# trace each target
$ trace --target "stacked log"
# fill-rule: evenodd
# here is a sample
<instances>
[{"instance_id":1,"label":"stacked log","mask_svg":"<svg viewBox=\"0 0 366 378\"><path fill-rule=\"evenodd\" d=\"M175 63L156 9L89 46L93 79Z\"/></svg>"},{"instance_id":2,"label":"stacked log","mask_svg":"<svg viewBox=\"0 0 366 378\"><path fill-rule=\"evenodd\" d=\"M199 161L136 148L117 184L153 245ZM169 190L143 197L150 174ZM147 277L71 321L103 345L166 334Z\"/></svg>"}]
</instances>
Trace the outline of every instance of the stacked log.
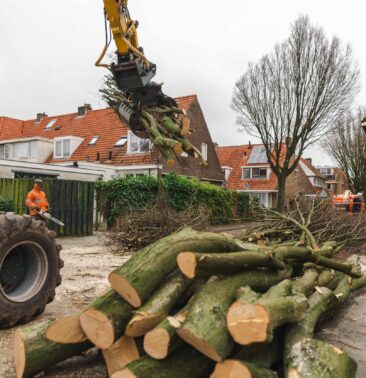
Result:
<instances>
[{"instance_id":1,"label":"stacked log","mask_svg":"<svg viewBox=\"0 0 366 378\"><path fill-rule=\"evenodd\" d=\"M14 344L17 377L30 377L70 357L84 352L93 347L101 349L105 360L109 376L116 378L172 377L185 378L219 378L232 377L275 378L284 370L286 378L312 377L354 378L357 365L355 361L337 348L314 338L314 329L330 311L346 302L352 292L366 286L366 279L354 265L337 261L333 256L337 243L327 243L314 250L307 245L297 246L293 242L248 243L220 234L197 232L191 229L184 229L137 252L122 266L110 274L109 278L112 288L94 301L81 312L52 322L29 325L18 330Z\"/></svg>"}]
</instances>

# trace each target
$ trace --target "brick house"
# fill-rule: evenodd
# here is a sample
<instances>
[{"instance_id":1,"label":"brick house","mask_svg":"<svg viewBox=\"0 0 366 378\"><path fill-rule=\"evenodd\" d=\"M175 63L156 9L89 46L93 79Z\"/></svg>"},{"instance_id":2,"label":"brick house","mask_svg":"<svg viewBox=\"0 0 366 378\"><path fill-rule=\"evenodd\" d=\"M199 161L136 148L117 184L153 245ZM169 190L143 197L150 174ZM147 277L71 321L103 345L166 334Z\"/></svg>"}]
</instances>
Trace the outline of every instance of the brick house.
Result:
<instances>
[{"instance_id":1,"label":"brick house","mask_svg":"<svg viewBox=\"0 0 366 378\"><path fill-rule=\"evenodd\" d=\"M196 132L189 137L193 144L202 151L208 162L208 167L201 165L197 160L183 154L177 158L176 164L172 167L167 167L157 150L151 146L150 141L136 137L120 119L113 109L92 110L89 105L80 106L77 113L54 116L48 116L43 113L38 113L36 119L23 121L6 117L0 117L0 177L20 177L35 170L44 170L51 172L53 167L62 167L66 170L70 168L82 170L94 170L99 172L100 178L107 179L118 176L139 175L156 175L158 171L163 173L172 172L183 175L194 177L220 185L224 182L224 176L202 111L196 95L177 98L179 106L186 111L192 122L192 127ZM10 162L17 162L21 167L15 171L9 171Z\"/></svg>"},{"instance_id":2,"label":"brick house","mask_svg":"<svg viewBox=\"0 0 366 378\"><path fill-rule=\"evenodd\" d=\"M225 177L225 186L230 189L246 192L259 200L262 205L272 208L277 205L277 178L271 169L266 156L264 146L259 144L255 145L249 145L218 147L216 149ZM286 206L296 194L301 194L308 196L328 196L325 186L325 179L316 168L312 166L311 161L302 158L296 169L288 178L286 184Z\"/></svg>"},{"instance_id":3,"label":"brick house","mask_svg":"<svg viewBox=\"0 0 366 378\"><path fill-rule=\"evenodd\" d=\"M343 194L347 190L349 190L349 186L348 181L346 175L343 170L338 167L330 166L317 166L317 168L325 178L326 187L331 196Z\"/></svg>"}]
</instances>

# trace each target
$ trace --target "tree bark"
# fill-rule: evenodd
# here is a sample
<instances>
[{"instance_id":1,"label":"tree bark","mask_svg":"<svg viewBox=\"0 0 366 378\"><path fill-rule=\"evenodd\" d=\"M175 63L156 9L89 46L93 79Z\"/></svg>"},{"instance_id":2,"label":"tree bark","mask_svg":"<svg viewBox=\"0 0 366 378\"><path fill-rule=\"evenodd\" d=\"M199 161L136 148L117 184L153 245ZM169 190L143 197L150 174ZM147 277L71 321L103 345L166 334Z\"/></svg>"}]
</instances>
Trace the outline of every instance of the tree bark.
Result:
<instances>
[{"instance_id":1,"label":"tree bark","mask_svg":"<svg viewBox=\"0 0 366 378\"><path fill-rule=\"evenodd\" d=\"M88 308L80 315L80 324L84 333L92 343L101 349L108 349L123 335L126 326L133 314L133 307L122 298L113 290L108 290L107 292L98 298L88 306Z\"/></svg>"},{"instance_id":2,"label":"tree bark","mask_svg":"<svg viewBox=\"0 0 366 378\"><path fill-rule=\"evenodd\" d=\"M231 305L227 314L227 323L229 332L235 341L241 345L250 345L256 343L266 343L272 340L273 336L273 331L280 325L297 321L302 317L304 311L308 305L305 295L301 293L297 294L292 293L293 282L290 280L284 280L277 285L269 289L267 293L256 298L255 294L248 286L246 292L243 291L239 299Z\"/></svg>"},{"instance_id":3,"label":"tree bark","mask_svg":"<svg viewBox=\"0 0 366 378\"><path fill-rule=\"evenodd\" d=\"M278 173L277 176L278 181L277 188L277 209L280 213L284 212L285 208L286 200L286 184L287 176L283 173Z\"/></svg>"},{"instance_id":4,"label":"tree bark","mask_svg":"<svg viewBox=\"0 0 366 378\"><path fill-rule=\"evenodd\" d=\"M114 374L111 378L188 378L207 378L213 369L215 363L194 349L189 346L184 346L164 360L158 361L146 356L127 365L126 368Z\"/></svg>"},{"instance_id":5,"label":"tree bark","mask_svg":"<svg viewBox=\"0 0 366 378\"><path fill-rule=\"evenodd\" d=\"M136 308L141 307L142 303L146 301L154 290L158 288L163 280L177 267L176 262L176 258L179 253L187 250L201 252L214 252L218 251L227 252L233 252L242 250L243 246L242 242L219 234L198 232L186 227L181 231L160 240L134 254L124 265L110 274L109 280L113 288L127 301Z\"/></svg>"},{"instance_id":6,"label":"tree bark","mask_svg":"<svg viewBox=\"0 0 366 378\"><path fill-rule=\"evenodd\" d=\"M278 378L278 374L270 369L248 362L236 359L228 359L221 363L217 364L215 369L209 378L229 378L233 377L248 378Z\"/></svg>"},{"instance_id":7,"label":"tree bark","mask_svg":"<svg viewBox=\"0 0 366 378\"><path fill-rule=\"evenodd\" d=\"M191 279L198 277L210 276L216 274L221 274L236 273L250 268L269 267L283 270L286 266L282 261L278 260L269 252L264 251L260 252L250 251L242 251L244 252L206 254L202 253L186 252L180 253L177 258L178 267L185 276Z\"/></svg>"},{"instance_id":8,"label":"tree bark","mask_svg":"<svg viewBox=\"0 0 366 378\"><path fill-rule=\"evenodd\" d=\"M45 322L32 324L19 328L16 332L14 339L14 355L16 372L17 378L30 377L35 375L50 367L71 357L83 353L94 346L89 342L85 342L77 344L60 344L47 340L44 335L51 322L47 321Z\"/></svg>"},{"instance_id":9,"label":"tree bark","mask_svg":"<svg viewBox=\"0 0 366 378\"><path fill-rule=\"evenodd\" d=\"M180 298L191 282L182 276L179 271L178 271L150 297L148 301L134 313L133 317L128 324L125 332L127 336L134 337L142 336L152 329L168 316L170 311Z\"/></svg>"},{"instance_id":10,"label":"tree bark","mask_svg":"<svg viewBox=\"0 0 366 378\"><path fill-rule=\"evenodd\" d=\"M209 283L193 297L190 307L188 316L182 327L177 330L178 335L185 341L210 358L218 362L220 362L232 353L233 343L229 336L226 321L226 313L235 296L235 292L239 287L249 285L254 289L264 291L291 275L291 269L286 269L282 271L267 271L255 270L249 271L214 281Z\"/></svg>"}]
</instances>

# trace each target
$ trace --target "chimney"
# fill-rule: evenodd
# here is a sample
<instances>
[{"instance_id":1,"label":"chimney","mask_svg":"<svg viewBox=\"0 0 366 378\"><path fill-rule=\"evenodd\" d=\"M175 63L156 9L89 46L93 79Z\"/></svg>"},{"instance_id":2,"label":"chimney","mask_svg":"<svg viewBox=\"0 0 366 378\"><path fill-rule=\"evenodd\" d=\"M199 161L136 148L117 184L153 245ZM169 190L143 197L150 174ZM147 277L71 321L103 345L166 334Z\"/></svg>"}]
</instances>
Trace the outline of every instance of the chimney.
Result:
<instances>
[{"instance_id":1,"label":"chimney","mask_svg":"<svg viewBox=\"0 0 366 378\"><path fill-rule=\"evenodd\" d=\"M249 149L251 149L252 148L251 141L249 141L248 148Z\"/></svg>"},{"instance_id":2,"label":"chimney","mask_svg":"<svg viewBox=\"0 0 366 378\"><path fill-rule=\"evenodd\" d=\"M312 158L305 158L306 161L312 165Z\"/></svg>"},{"instance_id":3,"label":"chimney","mask_svg":"<svg viewBox=\"0 0 366 378\"><path fill-rule=\"evenodd\" d=\"M85 104L82 106L78 107L78 116L85 116L87 112L87 111L91 111L92 109L91 105L89 104Z\"/></svg>"},{"instance_id":4,"label":"chimney","mask_svg":"<svg viewBox=\"0 0 366 378\"><path fill-rule=\"evenodd\" d=\"M48 116L45 112L41 113L37 113L37 117L36 118L37 122L41 122L42 119Z\"/></svg>"}]
</instances>

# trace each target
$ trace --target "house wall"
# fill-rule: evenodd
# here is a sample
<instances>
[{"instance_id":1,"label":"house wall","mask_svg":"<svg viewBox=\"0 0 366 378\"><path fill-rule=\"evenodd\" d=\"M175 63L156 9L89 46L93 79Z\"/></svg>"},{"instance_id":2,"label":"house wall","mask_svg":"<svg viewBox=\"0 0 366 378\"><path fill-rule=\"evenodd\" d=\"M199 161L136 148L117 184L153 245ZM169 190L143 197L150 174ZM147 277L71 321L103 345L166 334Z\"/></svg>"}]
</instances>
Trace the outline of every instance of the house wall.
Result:
<instances>
[{"instance_id":1,"label":"house wall","mask_svg":"<svg viewBox=\"0 0 366 378\"><path fill-rule=\"evenodd\" d=\"M305 174L301 169L297 169L287 178L286 185L286 206L288 207L291 201L296 195L303 194L303 195L310 194L315 194L315 190L308 178Z\"/></svg>"},{"instance_id":2,"label":"house wall","mask_svg":"<svg viewBox=\"0 0 366 378\"><path fill-rule=\"evenodd\" d=\"M168 167L161 158L160 162L163 166L163 173L174 172L178 174L190 177L195 176L204 181L209 181L218 185L222 185L225 179L224 174L221 168L215 149L215 145L214 145L205 120L202 110L197 99L190 105L187 115L191 122L192 127L195 131L189 138L193 145L199 149L201 149L201 144L206 143L208 147L208 165L206 166L200 164L199 160L191 157L178 157L176 164L172 167Z\"/></svg>"}]
</instances>

